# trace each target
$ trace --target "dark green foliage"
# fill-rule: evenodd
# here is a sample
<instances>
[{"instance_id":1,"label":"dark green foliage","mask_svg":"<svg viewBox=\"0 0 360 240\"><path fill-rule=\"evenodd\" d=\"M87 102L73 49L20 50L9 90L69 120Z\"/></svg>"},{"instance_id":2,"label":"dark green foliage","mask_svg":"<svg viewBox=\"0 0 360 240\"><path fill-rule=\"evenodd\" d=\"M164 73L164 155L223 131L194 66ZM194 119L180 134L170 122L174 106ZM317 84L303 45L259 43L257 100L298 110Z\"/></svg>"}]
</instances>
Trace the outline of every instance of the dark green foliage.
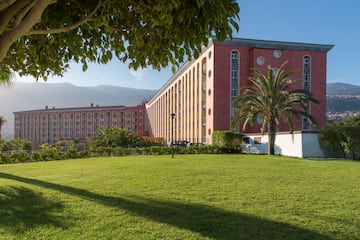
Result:
<instances>
[{"instance_id":1,"label":"dark green foliage","mask_svg":"<svg viewBox=\"0 0 360 240\"><path fill-rule=\"evenodd\" d=\"M136 135L134 131L123 128L119 128L114 126L110 127L102 127L97 129L96 135L92 140L90 148L107 147L121 147L125 148L130 147L141 147L145 145L145 140L141 137L137 135Z\"/></svg>"},{"instance_id":2,"label":"dark green foliage","mask_svg":"<svg viewBox=\"0 0 360 240\"><path fill-rule=\"evenodd\" d=\"M90 148L94 150L99 147L110 147L115 148L113 147L129 148L157 146L163 145L164 144L157 139L153 139L136 135L134 131L127 129L113 126L111 127L102 127L98 129L95 137L91 140Z\"/></svg>"},{"instance_id":3,"label":"dark green foliage","mask_svg":"<svg viewBox=\"0 0 360 240\"><path fill-rule=\"evenodd\" d=\"M151 146L150 149L150 154L153 155L158 155L171 154L171 148L167 147L157 146ZM174 153L175 151L175 146L174 148Z\"/></svg>"},{"instance_id":4,"label":"dark green foliage","mask_svg":"<svg viewBox=\"0 0 360 240\"><path fill-rule=\"evenodd\" d=\"M21 75L31 75L37 79L55 75L61 76L68 68L71 61L82 63L84 72L88 67L88 63L93 62L105 64L115 57L135 69L151 66L158 70L169 65L178 66L184 59L198 56L202 46L207 44L209 37L214 35L221 41L231 36L233 31L238 29L238 21L239 6L235 0L218 0L208 1L176 0L170 1L94 0L80 1L68 0L66 1L8 1L0 6L0 78L5 79L12 71L17 72Z\"/></svg>"},{"instance_id":5,"label":"dark green foliage","mask_svg":"<svg viewBox=\"0 0 360 240\"><path fill-rule=\"evenodd\" d=\"M42 161L42 157L40 151L35 151L30 154L30 159L33 161Z\"/></svg>"},{"instance_id":6,"label":"dark green foliage","mask_svg":"<svg viewBox=\"0 0 360 240\"><path fill-rule=\"evenodd\" d=\"M27 140L19 139L10 139L12 140L2 141L0 143L0 151L6 151L21 150L25 150L29 151L32 150L33 146L31 142Z\"/></svg>"},{"instance_id":7,"label":"dark green foliage","mask_svg":"<svg viewBox=\"0 0 360 240\"><path fill-rule=\"evenodd\" d=\"M213 145L224 148L229 148L240 147L240 146L242 142L242 136L241 134L230 131L213 131L212 138Z\"/></svg>"},{"instance_id":8,"label":"dark green foliage","mask_svg":"<svg viewBox=\"0 0 360 240\"><path fill-rule=\"evenodd\" d=\"M83 158L90 157L104 157L138 155L170 155L172 151L176 154L209 154L232 153L241 153L240 142L241 138L240 134L226 131L215 133L215 136L219 135L223 144L217 145L209 145L182 147L177 146L169 147L163 144L163 140L146 138L140 137L136 135L131 131L114 127L109 128L100 128L98 136L94 138L92 142L88 146L86 143L76 140L70 141L66 147L59 142L51 146L47 144L42 144L38 150L29 150L31 145L28 141L18 140L3 141L0 145L1 149L7 150L0 153L0 164L9 163L15 163L33 161L46 161Z\"/></svg>"},{"instance_id":9,"label":"dark green foliage","mask_svg":"<svg viewBox=\"0 0 360 240\"><path fill-rule=\"evenodd\" d=\"M345 120L342 129L343 134L346 139L346 140L343 144L345 148L346 151L350 154L351 154L352 159L356 159L359 158L360 160L360 114Z\"/></svg>"},{"instance_id":10,"label":"dark green foliage","mask_svg":"<svg viewBox=\"0 0 360 240\"><path fill-rule=\"evenodd\" d=\"M0 164L11 163L15 163L26 162L30 160L30 156L28 152L23 150L19 150L21 151L12 151L5 153L1 153L0 156Z\"/></svg>"},{"instance_id":11,"label":"dark green foliage","mask_svg":"<svg viewBox=\"0 0 360 240\"><path fill-rule=\"evenodd\" d=\"M344 121L339 123L330 123L320 132L319 137L320 146L321 146L324 152L331 156L336 157L340 155L343 157L349 157L353 159L357 159L360 158L360 115L355 116Z\"/></svg>"},{"instance_id":12,"label":"dark green foliage","mask_svg":"<svg viewBox=\"0 0 360 240\"><path fill-rule=\"evenodd\" d=\"M320 131L319 136L319 141L320 145L324 152L330 156L337 156L346 157L346 153L345 152L344 147L341 143L345 141L345 138L341 131L338 130L342 127L340 123L329 123L324 129Z\"/></svg>"}]
</instances>

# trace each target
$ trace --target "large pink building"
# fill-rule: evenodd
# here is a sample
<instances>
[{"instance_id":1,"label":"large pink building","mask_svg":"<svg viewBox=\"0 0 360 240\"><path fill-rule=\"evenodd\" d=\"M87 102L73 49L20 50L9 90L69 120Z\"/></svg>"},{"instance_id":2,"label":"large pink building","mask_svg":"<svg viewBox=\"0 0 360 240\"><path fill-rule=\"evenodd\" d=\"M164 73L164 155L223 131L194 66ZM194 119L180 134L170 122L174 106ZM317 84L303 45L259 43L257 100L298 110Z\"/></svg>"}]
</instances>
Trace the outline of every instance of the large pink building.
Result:
<instances>
[{"instance_id":1,"label":"large pink building","mask_svg":"<svg viewBox=\"0 0 360 240\"><path fill-rule=\"evenodd\" d=\"M15 137L29 139L36 145L43 143L52 143L72 139L88 139L95 135L96 129L101 126L115 126L131 129L140 134L148 134L152 137L159 137L168 140L184 140L208 144L212 144L212 134L214 130L230 130L234 110L231 103L233 99L241 94L241 87L249 84L249 78L255 69L265 72L269 64L275 69L287 61L286 69L299 71L293 78L300 80L295 87L310 90L315 98L320 101L320 106L311 105L309 110L322 128L326 123L326 62L327 52L334 46L330 45L258 40L235 38L219 42L215 38L210 38L208 46L204 47L199 57L185 63L167 82L147 104L135 107L109 106L102 107L94 106L79 108L66 108L60 109L48 108L37 110L15 112ZM318 132L304 119L294 119L295 125L295 132L291 134L286 123L280 124L275 142L277 154L301 157L322 156L318 141ZM263 136L260 132L260 123L241 132L244 136L244 140L248 142L261 152L267 152L267 136Z\"/></svg>"},{"instance_id":2,"label":"large pink building","mask_svg":"<svg viewBox=\"0 0 360 240\"><path fill-rule=\"evenodd\" d=\"M202 53L198 58L187 62L168 81L146 105L146 111L149 123L147 127L151 136L177 140L182 140L211 144L212 140L211 136L214 130L230 130L233 111L231 100L241 94L240 88L249 84L248 78L252 73L254 68L265 72L268 65L276 68L288 60L287 70L298 70L298 74L292 77L300 80L295 87L310 90L316 99L320 101L320 106L310 106L310 111L322 128L326 123L326 56L332 45L256 40L236 38L219 42L213 38L209 41L208 46L203 48ZM304 119L295 120L295 131L292 135L285 124L280 125L276 141L276 152L285 155L304 157L309 156L321 156L322 152L319 147L316 130ZM259 125L242 132L245 136L245 140L254 145L261 152L266 152L267 137L260 134Z\"/></svg>"},{"instance_id":3,"label":"large pink building","mask_svg":"<svg viewBox=\"0 0 360 240\"><path fill-rule=\"evenodd\" d=\"M66 143L71 140L76 140L89 141L96 133L97 128L102 127L116 126L122 128L126 128L134 131L140 135L145 135L149 134L144 129L144 117L145 105L140 105L131 107L119 106L100 106L92 104L88 107L53 108L46 107L42 109L15 112L14 131L15 138L26 139L32 142L36 147L44 143L53 144L59 141Z\"/></svg>"}]
</instances>

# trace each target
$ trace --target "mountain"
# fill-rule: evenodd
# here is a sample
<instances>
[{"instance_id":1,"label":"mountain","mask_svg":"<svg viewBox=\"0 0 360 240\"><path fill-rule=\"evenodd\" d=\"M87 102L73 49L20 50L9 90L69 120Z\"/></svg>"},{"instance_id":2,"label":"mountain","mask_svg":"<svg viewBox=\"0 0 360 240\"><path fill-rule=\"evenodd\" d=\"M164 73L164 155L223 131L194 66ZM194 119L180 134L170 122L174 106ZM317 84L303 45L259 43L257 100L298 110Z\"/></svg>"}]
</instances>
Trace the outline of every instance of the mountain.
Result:
<instances>
[{"instance_id":1,"label":"mountain","mask_svg":"<svg viewBox=\"0 0 360 240\"><path fill-rule=\"evenodd\" d=\"M356 112L360 112L360 86L353 85L344 83L327 83L327 113L335 113Z\"/></svg>"},{"instance_id":2,"label":"mountain","mask_svg":"<svg viewBox=\"0 0 360 240\"><path fill-rule=\"evenodd\" d=\"M328 83L327 86L327 95L360 95L360 86L353 85L344 83Z\"/></svg>"},{"instance_id":3,"label":"mountain","mask_svg":"<svg viewBox=\"0 0 360 240\"><path fill-rule=\"evenodd\" d=\"M140 104L145 100L153 97L158 90L138 89L104 85L93 87L83 87L75 86L69 83L43 83L39 82L29 83L15 82L13 86L9 87L0 87L0 115L5 117L7 121L2 128L2 136L4 139L13 137L14 116L13 112L26 110L41 109L45 107L45 106L58 108L63 107L77 107L90 106L91 103L102 106L109 105L119 105L132 106Z\"/></svg>"},{"instance_id":4,"label":"mountain","mask_svg":"<svg viewBox=\"0 0 360 240\"><path fill-rule=\"evenodd\" d=\"M353 112L360 112L360 95L355 96L347 95L328 95L327 98L327 112L330 113L342 113L350 111Z\"/></svg>"}]
</instances>

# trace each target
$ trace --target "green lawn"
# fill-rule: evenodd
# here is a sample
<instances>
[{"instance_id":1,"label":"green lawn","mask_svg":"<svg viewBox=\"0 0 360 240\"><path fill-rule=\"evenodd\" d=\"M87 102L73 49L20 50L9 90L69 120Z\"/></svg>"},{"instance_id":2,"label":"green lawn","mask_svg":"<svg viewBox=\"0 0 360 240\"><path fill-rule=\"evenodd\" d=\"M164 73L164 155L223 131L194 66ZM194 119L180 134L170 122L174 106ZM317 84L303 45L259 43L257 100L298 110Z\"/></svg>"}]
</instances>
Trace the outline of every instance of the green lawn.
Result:
<instances>
[{"instance_id":1,"label":"green lawn","mask_svg":"<svg viewBox=\"0 0 360 240\"><path fill-rule=\"evenodd\" d=\"M0 239L146 239L232 239L360 239L360 162L342 161L316 161L292 158L251 155L175 155L174 160L169 156L139 156L100 158L5 165L0 165Z\"/></svg>"}]
</instances>

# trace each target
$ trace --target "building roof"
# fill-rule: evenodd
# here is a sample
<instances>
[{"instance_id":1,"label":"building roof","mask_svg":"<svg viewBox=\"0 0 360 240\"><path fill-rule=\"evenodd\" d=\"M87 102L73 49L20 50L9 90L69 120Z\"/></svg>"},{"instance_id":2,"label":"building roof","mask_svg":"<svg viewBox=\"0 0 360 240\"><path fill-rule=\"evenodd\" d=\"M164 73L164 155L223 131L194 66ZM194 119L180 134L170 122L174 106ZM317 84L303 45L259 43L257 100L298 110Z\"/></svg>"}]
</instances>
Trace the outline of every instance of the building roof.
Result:
<instances>
[{"instance_id":1,"label":"building roof","mask_svg":"<svg viewBox=\"0 0 360 240\"><path fill-rule=\"evenodd\" d=\"M130 107L120 105L114 106L107 106L91 105L88 107L76 107L58 108L52 107L50 108L46 106L42 109L29 110L13 112L15 115L18 114L40 113L56 113L75 112L86 112L109 111L120 110L124 111L132 109L138 107L142 107L143 105L134 106Z\"/></svg>"},{"instance_id":2,"label":"building roof","mask_svg":"<svg viewBox=\"0 0 360 240\"><path fill-rule=\"evenodd\" d=\"M280 41L264 40L260 40L240 38L231 38L233 39L227 38L222 42L218 41L215 37L209 39L208 46L204 47L202 50L203 53L213 45L223 45L244 46L256 48L262 48L282 50L303 50L319 52L328 52L335 45L325 44L316 44L310 43L290 42ZM196 59L192 59L191 61L186 61L179 69L158 91L148 103L150 104L167 88L185 71Z\"/></svg>"},{"instance_id":3,"label":"building roof","mask_svg":"<svg viewBox=\"0 0 360 240\"><path fill-rule=\"evenodd\" d=\"M323 52L328 52L332 47L333 49L334 45L324 44L303 43L297 42L271 41L273 40L260 40L240 38L233 38L231 39L229 38L221 42L215 39L217 38L211 38L215 45L216 44L225 45L244 46L258 48L278 49L281 50L303 50Z\"/></svg>"}]
</instances>

